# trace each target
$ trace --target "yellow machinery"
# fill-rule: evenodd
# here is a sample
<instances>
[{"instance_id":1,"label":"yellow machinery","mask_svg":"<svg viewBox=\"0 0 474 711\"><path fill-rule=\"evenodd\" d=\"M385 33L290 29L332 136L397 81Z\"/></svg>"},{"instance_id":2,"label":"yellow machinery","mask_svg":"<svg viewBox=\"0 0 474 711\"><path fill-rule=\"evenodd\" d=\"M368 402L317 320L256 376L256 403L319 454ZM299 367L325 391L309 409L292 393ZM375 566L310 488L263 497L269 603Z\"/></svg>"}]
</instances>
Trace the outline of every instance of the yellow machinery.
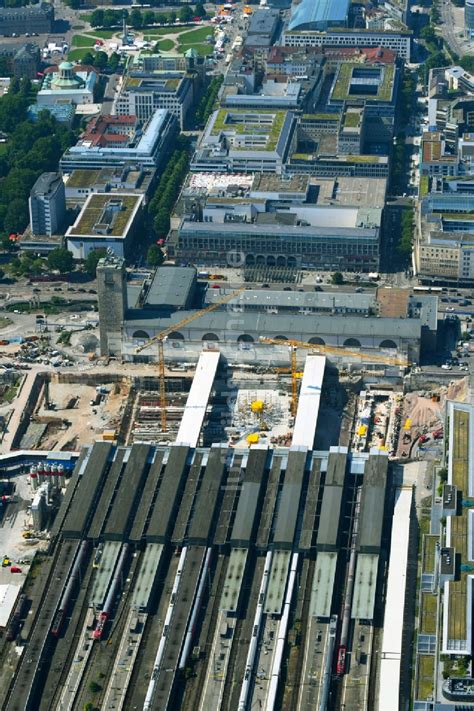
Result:
<instances>
[{"instance_id":1,"label":"yellow machinery","mask_svg":"<svg viewBox=\"0 0 474 711\"><path fill-rule=\"evenodd\" d=\"M360 351L355 351L342 347L329 346L292 340L275 339L261 336L259 339L261 343L273 345L287 346L290 350L291 370L292 379L291 396L291 414L296 417L298 395L297 388L297 382L299 373L297 371L297 349L300 348L312 350L316 353L325 354L345 355L349 357L357 358L361 360L365 358L374 363L379 363L387 365L397 365L406 367L408 363L407 359L396 356L388 356L376 354L371 354Z\"/></svg>"},{"instance_id":2,"label":"yellow machinery","mask_svg":"<svg viewBox=\"0 0 474 711\"><path fill-rule=\"evenodd\" d=\"M209 306L198 311L165 329L141 345L136 348L135 353L140 353L154 343L158 344L159 389L160 395L161 417L162 432L167 432L166 395L165 372L164 342L170 334L182 328L197 319L217 309L222 305L232 300L246 289L244 288L233 291Z\"/></svg>"}]
</instances>

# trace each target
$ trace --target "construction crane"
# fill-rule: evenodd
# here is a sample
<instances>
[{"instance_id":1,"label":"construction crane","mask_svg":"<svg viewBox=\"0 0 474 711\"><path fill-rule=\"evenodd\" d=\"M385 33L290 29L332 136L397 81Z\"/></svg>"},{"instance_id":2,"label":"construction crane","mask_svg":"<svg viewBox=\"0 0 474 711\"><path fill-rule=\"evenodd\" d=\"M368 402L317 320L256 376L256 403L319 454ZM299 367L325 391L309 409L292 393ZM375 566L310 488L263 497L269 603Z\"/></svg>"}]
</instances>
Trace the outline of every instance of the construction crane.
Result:
<instances>
[{"instance_id":1,"label":"construction crane","mask_svg":"<svg viewBox=\"0 0 474 711\"><path fill-rule=\"evenodd\" d=\"M160 394L161 418L161 424L163 433L167 431L166 394L165 371L164 342L170 334L184 327L202 316L206 315L232 300L245 290L245 286L227 294L219 300L208 306L195 312L191 315L168 327L136 348L135 353L140 353L154 343L158 343L159 392Z\"/></svg>"},{"instance_id":2,"label":"construction crane","mask_svg":"<svg viewBox=\"0 0 474 711\"><path fill-rule=\"evenodd\" d=\"M408 363L407 359L394 356L371 354L360 351L353 351L343 347L330 346L292 340L276 339L262 336L258 339L262 343L273 345L288 346L290 353L291 375L291 404L290 408L293 416L296 416L298 395L298 390L297 383L299 374L297 370L297 352L298 348L309 349L321 354L329 354L342 355L362 359L366 358L375 363L381 363L387 365L397 365L406 367Z\"/></svg>"}]
</instances>

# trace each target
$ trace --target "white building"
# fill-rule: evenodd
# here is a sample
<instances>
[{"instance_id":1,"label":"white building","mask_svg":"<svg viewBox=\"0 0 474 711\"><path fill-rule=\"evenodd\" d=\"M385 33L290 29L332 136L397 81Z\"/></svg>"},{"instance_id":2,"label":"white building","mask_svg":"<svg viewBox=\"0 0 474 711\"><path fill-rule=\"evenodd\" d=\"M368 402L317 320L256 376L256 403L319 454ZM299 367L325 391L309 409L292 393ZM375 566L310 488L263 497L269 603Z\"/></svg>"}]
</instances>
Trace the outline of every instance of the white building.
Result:
<instances>
[{"instance_id":1,"label":"white building","mask_svg":"<svg viewBox=\"0 0 474 711\"><path fill-rule=\"evenodd\" d=\"M411 32L352 30L329 30L321 32L313 31L285 31L283 38L283 46L296 47L357 47L364 48L381 46L396 52L403 59L410 61Z\"/></svg>"},{"instance_id":2,"label":"white building","mask_svg":"<svg viewBox=\"0 0 474 711\"><path fill-rule=\"evenodd\" d=\"M169 146L169 141L174 135L177 129L177 122L175 117L166 110L157 110L140 132L140 136L134 133L134 138L129 141L124 141L120 147L116 143L111 147L87 139L87 135L79 140L77 144L67 150L61 159L60 164L62 170L67 173L73 170L85 168L92 169L99 169L107 167L122 167L127 164L141 165L145 167L154 168L159 165ZM124 117L116 117L116 121L121 121Z\"/></svg>"},{"instance_id":3,"label":"white building","mask_svg":"<svg viewBox=\"0 0 474 711\"><path fill-rule=\"evenodd\" d=\"M40 106L48 106L57 103L65 103L69 102L76 105L93 103L94 89L97 79L97 74L92 68L88 67L74 66L71 62L64 61L59 66L58 71L46 72L41 89L37 95L37 104Z\"/></svg>"},{"instance_id":4,"label":"white building","mask_svg":"<svg viewBox=\"0 0 474 711\"><path fill-rule=\"evenodd\" d=\"M139 225L144 196L137 194L110 194L91 194L86 201L74 224L66 231L67 249L72 252L75 259L85 259L91 250L109 248L119 257L123 257L130 247Z\"/></svg>"}]
</instances>

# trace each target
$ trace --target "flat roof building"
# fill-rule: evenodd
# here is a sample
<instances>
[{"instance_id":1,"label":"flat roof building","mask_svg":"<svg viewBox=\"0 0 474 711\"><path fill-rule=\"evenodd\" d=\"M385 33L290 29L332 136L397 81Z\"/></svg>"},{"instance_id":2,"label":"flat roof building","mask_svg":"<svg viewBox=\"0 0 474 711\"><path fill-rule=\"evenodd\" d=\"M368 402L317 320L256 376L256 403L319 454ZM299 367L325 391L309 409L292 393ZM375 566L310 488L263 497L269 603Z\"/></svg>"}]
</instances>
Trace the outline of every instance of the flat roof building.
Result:
<instances>
[{"instance_id":1,"label":"flat roof building","mask_svg":"<svg viewBox=\"0 0 474 711\"><path fill-rule=\"evenodd\" d=\"M100 248L110 248L118 257L123 257L130 246L139 224L144 197L140 195L133 195L122 193L112 195L106 194L93 194L89 196L74 223L66 232L67 247L72 253L75 259L85 259L90 251Z\"/></svg>"},{"instance_id":2,"label":"flat roof building","mask_svg":"<svg viewBox=\"0 0 474 711\"><path fill-rule=\"evenodd\" d=\"M219 109L211 115L191 163L191 171L222 172L267 172L281 174L289 154L296 144L296 118L292 112L262 110L258 111L246 110Z\"/></svg>"},{"instance_id":3,"label":"flat roof building","mask_svg":"<svg viewBox=\"0 0 474 711\"><path fill-rule=\"evenodd\" d=\"M64 222L66 212L65 193L64 184L60 173L43 173L36 181L31 191L29 199L29 207L31 231L34 236L43 235L50 236L57 235Z\"/></svg>"},{"instance_id":4,"label":"flat roof building","mask_svg":"<svg viewBox=\"0 0 474 711\"><path fill-rule=\"evenodd\" d=\"M131 114L137 116L140 121L147 121L158 110L165 110L174 115L181 129L185 128L185 123L188 112L195 98L195 85L196 77L185 72L160 70L140 70L132 68L122 82L119 94L114 101L114 109L117 116Z\"/></svg>"},{"instance_id":5,"label":"flat roof building","mask_svg":"<svg viewBox=\"0 0 474 711\"><path fill-rule=\"evenodd\" d=\"M157 110L145 125L138 127L135 118L134 125L131 130L128 118L126 123L127 129L121 118L105 121L101 118L93 121L95 126L100 126L100 140L96 141L96 134L88 136L87 131L76 144L66 151L61 159L60 164L63 171L68 173L76 169L98 169L108 167L123 167L127 164L139 165L154 169L161 163L168 148L170 139L174 136L177 129L177 123L175 117L165 110ZM113 126L119 126L122 133L126 138L120 140L120 146ZM112 141L107 141L106 136L112 136ZM133 129L133 136L129 133Z\"/></svg>"}]
</instances>

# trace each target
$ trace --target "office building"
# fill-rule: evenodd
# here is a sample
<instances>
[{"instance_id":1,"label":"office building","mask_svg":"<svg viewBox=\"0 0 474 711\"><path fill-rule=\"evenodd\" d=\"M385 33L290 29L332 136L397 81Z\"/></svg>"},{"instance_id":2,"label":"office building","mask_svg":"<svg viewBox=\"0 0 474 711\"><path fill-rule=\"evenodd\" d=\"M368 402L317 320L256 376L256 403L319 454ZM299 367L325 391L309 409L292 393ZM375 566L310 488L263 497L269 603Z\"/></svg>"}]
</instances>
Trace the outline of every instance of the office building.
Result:
<instances>
[{"instance_id":1,"label":"office building","mask_svg":"<svg viewBox=\"0 0 474 711\"><path fill-rule=\"evenodd\" d=\"M281 174L289 154L296 145L296 118L293 112L261 110L261 111L220 109L214 112L207 124L191 163L192 171L225 172L268 172Z\"/></svg>"},{"instance_id":2,"label":"office building","mask_svg":"<svg viewBox=\"0 0 474 711\"><path fill-rule=\"evenodd\" d=\"M466 0L465 5L464 12L465 28L467 33L471 34L474 30L474 0Z\"/></svg>"},{"instance_id":3,"label":"office building","mask_svg":"<svg viewBox=\"0 0 474 711\"><path fill-rule=\"evenodd\" d=\"M77 169L64 176L66 197L67 201L84 202L91 193L112 193L143 194L146 198L149 194L154 181L155 170L146 168L140 165L134 166L130 164L123 167L119 166L115 167L98 169Z\"/></svg>"},{"instance_id":4,"label":"office building","mask_svg":"<svg viewBox=\"0 0 474 711\"><path fill-rule=\"evenodd\" d=\"M184 72L164 70L145 71L132 69L123 80L121 90L114 103L114 111L118 116L129 115L134 115L141 121L148 121L157 110L166 110L176 117L181 129L185 128L186 118L195 98L197 78Z\"/></svg>"},{"instance_id":5,"label":"office building","mask_svg":"<svg viewBox=\"0 0 474 711\"><path fill-rule=\"evenodd\" d=\"M116 255L122 257L127 254L132 247L133 241L141 226L141 211L144 199L143 195L117 193L112 195L108 194L90 194L73 225L69 227L65 235L67 247L72 253L75 259L85 259L90 251L101 248L109 249Z\"/></svg>"},{"instance_id":6,"label":"office building","mask_svg":"<svg viewBox=\"0 0 474 711\"><path fill-rule=\"evenodd\" d=\"M140 165L152 169L160 165L170 147L170 139L176 134L177 124L175 117L165 110L157 110L148 121L142 124L136 117L111 117L103 116L93 120L91 129L88 128L75 145L67 150L61 159L60 164L64 172L70 172L75 169L99 169L107 167L123 167L127 164Z\"/></svg>"},{"instance_id":7,"label":"office building","mask_svg":"<svg viewBox=\"0 0 474 711\"><path fill-rule=\"evenodd\" d=\"M400 58L410 61L411 32L407 30L399 31L373 31L361 29L354 29L338 30L329 28L328 30L319 32L294 30L286 29L282 37L282 45L291 47L356 48L364 49L384 47L397 53Z\"/></svg>"},{"instance_id":8,"label":"office building","mask_svg":"<svg viewBox=\"0 0 474 711\"><path fill-rule=\"evenodd\" d=\"M33 235L44 235L51 236L57 234L63 224L65 216L65 193L64 184L60 173L43 173L36 181L31 191L29 201L30 224Z\"/></svg>"}]
</instances>

